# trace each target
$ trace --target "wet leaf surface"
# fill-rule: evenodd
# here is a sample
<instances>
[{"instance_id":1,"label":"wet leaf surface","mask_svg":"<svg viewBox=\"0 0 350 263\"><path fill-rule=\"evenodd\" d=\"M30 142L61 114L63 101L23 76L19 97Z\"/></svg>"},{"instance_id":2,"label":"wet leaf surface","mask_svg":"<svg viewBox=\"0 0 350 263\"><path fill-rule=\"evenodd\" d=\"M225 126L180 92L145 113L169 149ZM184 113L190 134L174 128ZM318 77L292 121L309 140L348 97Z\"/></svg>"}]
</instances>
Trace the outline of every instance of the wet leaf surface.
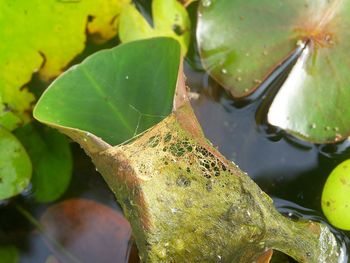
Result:
<instances>
[{"instance_id":1,"label":"wet leaf surface","mask_svg":"<svg viewBox=\"0 0 350 263\"><path fill-rule=\"evenodd\" d=\"M298 49L302 49L302 54L275 98L268 113L268 122L308 141L320 143L336 142L347 138L350 134L350 109L347 105L350 98L350 76L347 72L350 64L347 54L350 47L350 34L347 29L350 24L349 14L350 10L350 1L346 0L320 1L300 0L270 2L272 1L231 1L203 0L200 5L199 12L199 19L197 31L198 42L204 65L208 72L235 97L244 97L255 91L270 74L294 52Z\"/></svg>"},{"instance_id":2,"label":"wet leaf surface","mask_svg":"<svg viewBox=\"0 0 350 263\"><path fill-rule=\"evenodd\" d=\"M128 43L109 50L101 51L91 56L79 65L72 68L60 76L43 95L35 108L34 115L40 121L60 128L67 127L64 131L70 134L78 132L77 138L83 145L87 144L93 135L100 137L109 144L116 145L125 141L144 131L160 121L171 112L179 65L180 47L177 42L169 38L156 38Z\"/></svg>"},{"instance_id":3,"label":"wet leaf surface","mask_svg":"<svg viewBox=\"0 0 350 263\"><path fill-rule=\"evenodd\" d=\"M118 212L109 207L87 199L69 199L51 206L43 215L40 220L44 228L47 242L55 257L60 261L64 262L105 263L128 262L130 246L131 231L130 226L126 219ZM52 242L54 239L60 246Z\"/></svg>"}]
</instances>

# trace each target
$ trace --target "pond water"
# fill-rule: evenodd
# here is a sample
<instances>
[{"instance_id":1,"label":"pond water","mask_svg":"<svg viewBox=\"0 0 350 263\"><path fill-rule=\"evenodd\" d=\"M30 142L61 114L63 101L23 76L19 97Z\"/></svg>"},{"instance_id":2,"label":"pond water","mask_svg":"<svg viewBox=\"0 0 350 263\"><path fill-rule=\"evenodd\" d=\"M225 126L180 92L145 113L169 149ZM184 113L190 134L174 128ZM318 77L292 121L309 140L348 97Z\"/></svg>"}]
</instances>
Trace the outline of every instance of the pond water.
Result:
<instances>
[{"instance_id":1,"label":"pond water","mask_svg":"<svg viewBox=\"0 0 350 263\"><path fill-rule=\"evenodd\" d=\"M243 170L247 172L262 189L274 198L275 204L279 211L285 215L294 218L310 219L327 223L321 212L320 201L323 186L327 177L334 167L342 161L350 157L350 140L334 145L316 145L303 142L286 134L282 131L266 124L264 114L264 104L268 102L268 97L262 97L250 103L234 102L231 97L202 70L196 50L195 45L192 45L185 67L185 71L187 78L187 85L191 87L193 107L207 137L229 159L233 161ZM53 204L38 204L33 201L30 188L26 193L0 205L0 245L13 244L21 251L21 263L57 262L50 255L58 257L63 253L73 251L80 255L89 253L86 248L96 247L91 253L103 254L105 243L87 240L84 230L65 229L64 222L57 220L52 220L50 224L65 232L55 236L62 243L57 245L54 240L48 240L46 233L37 229L35 225L48 224L42 217ZM95 169L90 160L76 144L72 143L72 147L75 159L74 173L70 187L63 197L56 203L79 198L86 200L94 200L110 208L120 215L120 209L104 181ZM113 260L107 255L101 256L100 262L138 262L137 253L129 234L125 233L119 241L116 250L118 260ZM344 262L348 262L348 252L350 248L350 233L331 228L343 246ZM150 10L149 1L140 1L136 2L150 20ZM93 45L89 45L83 54L76 59L73 64L80 61L85 56L95 51L97 47ZM30 86L44 86L35 77ZM79 255L66 262L86 262L79 260ZM116 39L108 43L104 47L114 46ZM189 10L194 18L195 5ZM81 220L75 216L72 220ZM108 221L96 221L102 224ZM274 85L278 87L278 80ZM77 235L83 237L78 240ZM129 249L131 253L129 258Z\"/></svg>"}]
</instances>

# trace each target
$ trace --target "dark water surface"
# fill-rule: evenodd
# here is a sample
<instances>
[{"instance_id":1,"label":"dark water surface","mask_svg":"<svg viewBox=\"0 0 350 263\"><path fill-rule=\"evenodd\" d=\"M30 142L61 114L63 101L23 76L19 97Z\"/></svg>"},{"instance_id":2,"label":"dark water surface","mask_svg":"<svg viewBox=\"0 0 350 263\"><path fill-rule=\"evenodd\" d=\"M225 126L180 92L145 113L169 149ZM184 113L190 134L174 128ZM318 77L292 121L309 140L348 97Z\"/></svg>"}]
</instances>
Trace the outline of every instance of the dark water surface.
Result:
<instances>
[{"instance_id":1,"label":"dark water surface","mask_svg":"<svg viewBox=\"0 0 350 263\"><path fill-rule=\"evenodd\" d=\"M280 212L289 217L309 219L326 222L321 210L320 201L323 186L327 177L334 167L344 160L350 158L350 141L332 145L317 145L306 143L292 137L277 129L266 124L263 105L266 100L262 98L250 103L234 102L230 96L209 77L201 68L194 44L192 45L185 68L187 83L193 94L192 105L208 139L229 159L233 161L243 170L247 172L264 191L274 198L276 206ZM21 263L44 263L52 253L52 246L45 241L42 233L35 228L33 224L37 224L39 219L51 204L42 205L34 202L29 189L26 193L6 203L0 204L0 245L13 244L19 248L21 253ZM71 184L67 192L58 202L74 198L81 198L89 200L95 200L120 213L120 209L111 193L103 180L84 153L76 144L72 144L75 159L74 174ZM348 262L347 251L350 247L350 233L333 229L344 249L344 263ZM149 1L139 0L138 5L151 20ZM75 60L73 64L79 61L88 54L96 50L95 45L89 45L85 52ZM129 262L137 262L137 256L133 247ZM120 245L132 247L132 242L126 237ZM126 253L118 263L128 262L128 252ZM41 84L35 77L30 86L37 86ZM118 40L114 39L103 47L109 47L114 45ZM195 6L189 8L194 19ZM20 210L29 212L26 217ZM65 240L65 245L69 246L69 240Z\"/></svg>"}]
</instances>

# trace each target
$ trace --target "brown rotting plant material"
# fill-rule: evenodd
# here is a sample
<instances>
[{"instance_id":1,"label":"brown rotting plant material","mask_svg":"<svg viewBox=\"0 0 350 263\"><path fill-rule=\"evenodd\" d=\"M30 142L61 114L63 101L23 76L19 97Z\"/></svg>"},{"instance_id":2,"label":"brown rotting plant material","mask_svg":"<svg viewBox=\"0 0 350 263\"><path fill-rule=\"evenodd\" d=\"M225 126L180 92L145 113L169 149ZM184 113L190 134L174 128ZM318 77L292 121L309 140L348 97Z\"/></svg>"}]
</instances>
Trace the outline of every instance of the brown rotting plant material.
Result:
<instances>
[{"instance_id":1,"label":"brown rotting plant material","mask_svg":"<svg viewBox=\"0 0 350 263\"><path fill-rule=\"evenodd\" d=\"M253 262L270 249L282 251L300 262L338 262L339 248L333 235L325 225L309 221L296 222L282 216L276 210L271 199L243 172L233 163L225 159L205 138L189 103L185 103L171 115L130 143L124 145L111 147L104 151L88 153L116 196L131 224L142 262Z\"/></svg>"}]
</instances>

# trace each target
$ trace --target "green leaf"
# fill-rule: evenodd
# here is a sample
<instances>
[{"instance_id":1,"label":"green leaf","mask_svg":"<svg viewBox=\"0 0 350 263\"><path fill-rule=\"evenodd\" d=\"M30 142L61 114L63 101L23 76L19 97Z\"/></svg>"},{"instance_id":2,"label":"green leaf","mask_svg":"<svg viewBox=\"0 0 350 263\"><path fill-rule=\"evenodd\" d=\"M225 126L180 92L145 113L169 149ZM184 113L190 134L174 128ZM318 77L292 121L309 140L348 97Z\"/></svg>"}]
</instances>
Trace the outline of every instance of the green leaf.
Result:
<instances>
[{"instance_id":1,"label":"green leaf","mask_svg":"<svg viewBox=\"0 0 350 263\"><path fill-rule=\"evenodd\" d=\"M11 131L22 124L22 120L7 107L3 104L1 94L0 96L0 128L4 128L9 131Z\"/></svg>"},{"instance_id":2,"label":"green leaf","mask_svg":"<svg viewBox=\"0 0 350 263\"><path fill-rule=\"evenodd\" d=\"M145 18L138 11L133 4L128 5L123 11L120 18L119 32L119 36L122 42L128 42L140 39L150 38L160 36L171 37L179 41L182 49L182 53L186 54L188 49L190 38L190 21L189 16L185 8L177 0L153 0L152 4L153 26L149 25Z\"/></svg>"},{"instance_id":3,"label":"green leaf","mask_svg":"<svg viewBox=\"0 0 350 263\"><path fill-rule=\"evenodd\" d=\"M236 97L243 97L249 95L255 90L288 58L298 49L301 54L298 61L292 70L273 102L268 115L268 121L272 124L278 126L299 137L312 142L323 143L334 142L347 138L350 134L350 109L348 105L350 98L350 76L347 72L350 64L347 54L350 47L350 33L347 29L350 25L350 1L335 0L326 2L297 0L283 1L254 0L250 1L212 0L203 0L200 5L197 33L201 56L205 67L211 75L215 79Z\"/></svg>"},{"instance_id":4,"label":"green leaf","mask_svg":"<svg viewBox=\"0 0 350 263\"><path fill-rule=\"evenodd\" d=\"M40 99L34 111L34 117L40 121L60 129L77 140L83 145L88 144L93 137L90 133L102 138L106 142L113 145L123 143L157 123L169 114L172 110L174 93L176 85L180 59L180 45L171 38L155 38L123 44L115 48L98 52L88 58L79 65L72 68L60 76L46 91Z\"/></svg>"},{"instance_id":5,"label":"green leaf","mask_svg":"<svg viewBox=\"0 0 350 263\"><path fill-rule=\"evenodd\" d=\"M21 144L14 135L2 128L0 128L0 200L4 199L9 198L18 194L24 190L29 184L32 170L31 162L25 150Z\"/></svg>"},{"instance_id":6,"label":"green leaf","mask_svg":"<svg viewBox=\"0 0 350 263\"><path fill-rule=\"evenodd\" d=\"M47 127L43 128L33 124L29 124L16 130L15 133L26 149L32 161L33 169L32 183L35 199L40 202L49 202L54 201L60 197L64 193L68 186L71 178L73 162L72 161L72 156L67 138L55 130L51 129Z\"/></svg>"},{"instance_id":7,"label":"green leaf","mask_svg":"<svg viewBox=\"0 0 350 263\"><path fill-rule=\"evenodd\" d=\"M15 263L19 262L19 252L17 248L11 245L7 245L9 246L0 246L0 256L1 262L8 263Z\"/></svg>"},{"instance_id":8,"label":"green leaf","mask_svg":"<svg viewBox=\"0 0 350 263\"><path fill-rule=\"evenodd\" d=\"M350 160L346 160L338 165L331 173L328 178L324 186L322 197L322 209L325 215L332 225L338 228L345 230L350 230Z\"/></svg>"},{"instance_id":9,"label":"green leaf","mask_svg":"<svg viewBox=\"0 0 350 263\"><path fill-rule=\"evenodd\" d=\"M10 109L24 121L28 121L30 117L31 104L34 100L33 95L23 88L30 80L33 73L39 71L41 78L48 79L57 76L72 59L83 50L86 39L86 31L102 40L109 39L116 35L116 25L118 16L123 6L131 0L90 0L78 1L50 0L46 1L34 0L29 1L23 0L0 0L0 38L4 40L0 46L0 96Z\"/></svg>"}]
</instances>

